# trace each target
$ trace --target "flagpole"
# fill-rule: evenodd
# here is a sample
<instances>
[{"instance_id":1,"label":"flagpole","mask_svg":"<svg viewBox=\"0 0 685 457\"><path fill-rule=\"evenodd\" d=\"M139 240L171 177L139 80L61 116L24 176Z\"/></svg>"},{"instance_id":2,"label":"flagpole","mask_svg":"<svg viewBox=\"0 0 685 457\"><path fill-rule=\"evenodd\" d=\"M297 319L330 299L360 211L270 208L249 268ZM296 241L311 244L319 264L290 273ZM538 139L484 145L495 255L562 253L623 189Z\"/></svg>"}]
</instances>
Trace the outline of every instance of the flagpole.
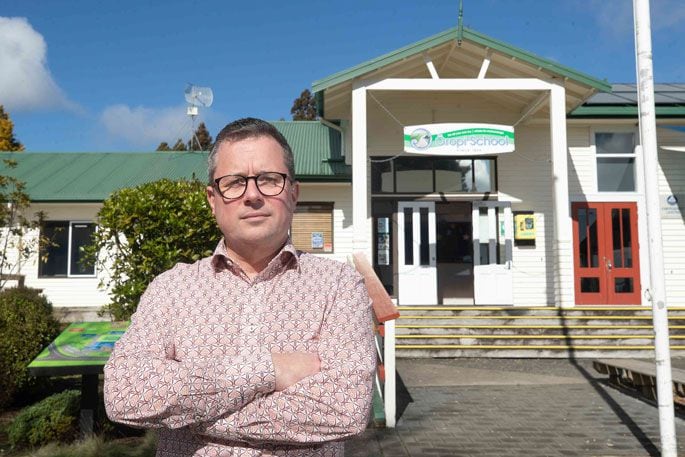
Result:
<instances>
[{"instance_id":1,"label":"flagpole","mask_svg":"<svg viewBox=\"0 0 685 457\"><path fill-rule=\"evenodd\" d=\"M663 253L658 180L658 155L656 131L650 13L649 0L633 0L639 118L640 140L642 151L644 177L650 271L650 286L646 294L652 305L654 334L658 410L661 445L661 455L667 457L677 457L670 351L663 258Z\"/></svg>"}]
</instances>

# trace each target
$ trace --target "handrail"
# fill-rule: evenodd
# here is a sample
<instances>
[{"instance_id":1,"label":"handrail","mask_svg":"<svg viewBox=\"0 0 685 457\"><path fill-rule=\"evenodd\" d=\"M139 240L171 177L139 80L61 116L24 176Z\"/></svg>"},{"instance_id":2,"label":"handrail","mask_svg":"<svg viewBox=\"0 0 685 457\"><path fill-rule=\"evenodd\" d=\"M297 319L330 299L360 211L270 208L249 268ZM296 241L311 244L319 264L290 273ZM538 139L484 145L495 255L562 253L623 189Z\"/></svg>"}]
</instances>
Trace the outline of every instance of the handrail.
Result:
<instances>
[{"instance_id":1,"label":"handrail","mask_svg":"<svg viewBox=\"0 0 685 457\"><path fill-rule=\"evenodd\" d=\"M376 323L377 343L377 348L379 363L377 377L377 382L384 405L386 427L393 428L396 423L396 391L395 358L395 321L400 315L399 310L395 305L376 274L371 265L363 254L358 252L353 254L352 259L357 270L363 277L371 300Z\"/></svg>"}]
</instances>

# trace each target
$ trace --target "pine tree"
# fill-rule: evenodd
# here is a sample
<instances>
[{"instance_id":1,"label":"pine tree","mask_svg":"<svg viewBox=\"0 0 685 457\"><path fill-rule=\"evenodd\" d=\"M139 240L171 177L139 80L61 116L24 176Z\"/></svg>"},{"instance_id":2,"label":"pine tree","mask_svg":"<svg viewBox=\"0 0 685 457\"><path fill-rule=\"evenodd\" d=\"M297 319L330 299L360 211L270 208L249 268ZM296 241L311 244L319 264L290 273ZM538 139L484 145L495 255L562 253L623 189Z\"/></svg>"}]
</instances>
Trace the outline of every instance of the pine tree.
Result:
<instances>
[{"instance_id":1,"label":"pine tree","mask_svg":"<svg viewBox=\"0 0 685 457\"><path fill-rule=\"evenodd\" d=\"M13 128L13 123L10 118L8 113L4 112L4 107L0 104L0 151L20 151L24 150L24 146L14 137Z\"/></svg>"},{"instance_id":2,"label":"pine tree","mask_svg":"<svg viewBox=\"0 0 685 457\"><path fill-rule=\"evenodd\" d=\"M188 150L193 151L208 151L212 148L213 144L213 139L208 130L204 122L201 122L198 126L193 136L188 143Z\"/></svg>"},{"instance_id":3,"label":"pine tree","mask_svg":"<svg viewBox=\"0 0 685 457\"><path fill-rule=\"evenodd\" d=\"M179 138L172 148L170 149L173 151L186 151L187 149L185 142L181 139Z\"/></svg>"},{"instance_id":4,"label":"pine tree","mask_svg":"<svg viewBox=\"0 0 685 457\"><path fill-rule=\"evenodd\" d=\"M171 149L168 143L166 142L161 142L157 148L156 151L161 151L165 152L167 151L171 151Z\"/></svg>"},{"instance_id":5,"label":"pine tree","mask_svg":"<svg viewBox=\"0 0 685 457\"><path fill-rule=\"evenodd\" d=\"M316 102L314 97L308 89L304 89L298 98L294 100L291 110L293 120L315 120L317 116Z\"/></svg>"}]
</instances>

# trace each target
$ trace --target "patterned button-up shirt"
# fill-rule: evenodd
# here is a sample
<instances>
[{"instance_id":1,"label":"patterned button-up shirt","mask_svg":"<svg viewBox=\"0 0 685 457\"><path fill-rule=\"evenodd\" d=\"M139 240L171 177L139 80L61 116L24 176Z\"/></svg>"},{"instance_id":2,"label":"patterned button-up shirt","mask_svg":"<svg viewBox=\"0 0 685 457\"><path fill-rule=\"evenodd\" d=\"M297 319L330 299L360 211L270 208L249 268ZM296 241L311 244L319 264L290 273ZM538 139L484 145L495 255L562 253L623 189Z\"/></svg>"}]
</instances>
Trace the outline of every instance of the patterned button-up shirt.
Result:
<instances>
[{"instance_id":1,"label":"patterned button-up shirt","mask_svg":"<svg viewBox=\"0 0 685 457\"><path fill-rule=\"evenodd\" d=\"M371 403L375 358L370 301L360 275L346 264L298 252L288 243L261 273L251 279L229 258L221 240L214 254L193 264L180 264L156 278L144 293L128 330L117 343L105 369L105 405L110 419L135 426L160 428L157 456L343 456L343 439L363 431L366 426ZM275 376L271 352L317 352L321 361L321 370L282 391L275 391Z\"/></svg>"}]
</instances>

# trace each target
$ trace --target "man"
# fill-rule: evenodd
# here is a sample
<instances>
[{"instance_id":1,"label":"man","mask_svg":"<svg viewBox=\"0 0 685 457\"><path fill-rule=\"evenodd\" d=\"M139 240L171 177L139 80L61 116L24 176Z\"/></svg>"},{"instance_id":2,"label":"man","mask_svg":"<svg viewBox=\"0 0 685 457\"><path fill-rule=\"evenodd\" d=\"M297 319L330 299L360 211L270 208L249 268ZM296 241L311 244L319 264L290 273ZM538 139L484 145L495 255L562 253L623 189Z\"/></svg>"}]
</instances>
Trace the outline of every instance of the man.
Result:
<instances>
[{"instance_id":1,"label":"man","mask_svg":"<svg viewBox=\"0 0 685 457\"><path fill-rule=\"evenodd\" d=\"M110 419L135 426L160 428L157 456L343 456L343 439L365 430L372 394L375 359L370 302L360 276L348 265L296 251L287 236L300 188L294 177L293 155L286 140L270 123L248 117L231 123L220 132L209 156L207 199L224 237L212 256L190 265L181 263L153 280L144 294L127 332L117 344L105 368L105 404Z\"/></svg>"}]
</instances>

